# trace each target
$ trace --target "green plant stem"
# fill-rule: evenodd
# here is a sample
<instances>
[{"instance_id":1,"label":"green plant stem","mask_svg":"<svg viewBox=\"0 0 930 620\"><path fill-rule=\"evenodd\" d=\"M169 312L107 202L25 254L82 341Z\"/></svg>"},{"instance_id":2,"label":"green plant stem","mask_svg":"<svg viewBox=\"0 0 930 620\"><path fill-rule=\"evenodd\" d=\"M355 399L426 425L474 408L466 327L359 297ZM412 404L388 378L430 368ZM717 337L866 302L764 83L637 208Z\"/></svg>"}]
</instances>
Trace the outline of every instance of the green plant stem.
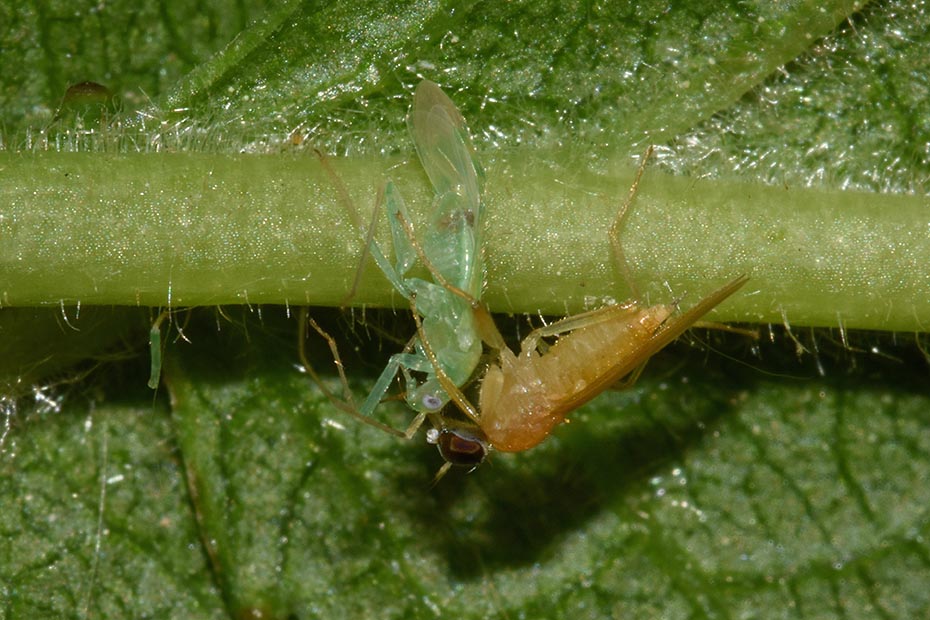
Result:
<instances>
[{"instance_id":1,"label":"green plant stem","mask_svg":"<svg viewBox=\"0 0 930 620\"><path fill-rule=\"evenodd\" d=\"M118 156L44 153L0 156L5 182L0 190L0 301L4 307L52 304L190 306L243 303L333 305L343 300L356 272L361 243L330 180L314 155L223 155L159 154ZM723 304L714 319L894 330L924 330L930 323L930 209L925 198L673 178L650 167L621 234L623 248L644 298L658 302L684 296L684 306L742 272L752 277L744 292ZM557 165L559 153L516 152L487 160L487 223L488 301L494 311L573 313L607 298L626 299L630 293L613 258L606 232L633 179L633 170L618 165L616 175L604 177ZM330 160L366 219L379 186L389 174L398 184L414 214L423 215L431 201L428 182L418 164L380 159ZM371 264L352 303L406 306ZM388 240L383 214L378 239Z\"/></svg>"}]
</instances>

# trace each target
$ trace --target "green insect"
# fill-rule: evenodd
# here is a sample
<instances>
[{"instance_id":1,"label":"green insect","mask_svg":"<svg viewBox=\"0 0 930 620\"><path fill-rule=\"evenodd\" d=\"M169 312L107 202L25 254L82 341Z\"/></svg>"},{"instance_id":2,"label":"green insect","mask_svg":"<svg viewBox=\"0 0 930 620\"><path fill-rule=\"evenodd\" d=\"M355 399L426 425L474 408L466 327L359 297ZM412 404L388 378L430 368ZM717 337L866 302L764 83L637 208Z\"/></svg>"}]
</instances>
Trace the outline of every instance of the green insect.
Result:
<instances>
[{"instance_id":1,"label":"green insect","mask_svg":"<svg viewBox=\"0 0 930 620\"><path fill-rule=\"evenodd\" d=\"M484 206L481 193L485 174L476 158L464 119L454 104L435 83L425 80L417 86L407 123L420 160L433 186L435 194L427 226L414 232L406 206L396 185L390 181L384 187L383 198L391 229L394 251L393 265L367 231L360 231L375 262L397 291L409 300L421 323L420 335L415 336L403 351L392 356L364 402L357 408L347 388L343 403L331 397L335 404L355 417L395 434L410 438L427 417L437 415L450 398L437 377L434 365L424 350L421 338L426 338L446 380L460 388L472 377L483 353L482 327L492 321L479 302L485 279L485 268L482 253ZM371 416L399 373L403 376L406 402L418 415L404 432L380 423ZM307 321L329 344L341 373L342 369L335 343L312 319L301 321L302 331ZM407 274L418 261L424 264L433 276L433 282ZM311 376L317 377L301 352L302 362Z\"/></svg>"}]
</instances>

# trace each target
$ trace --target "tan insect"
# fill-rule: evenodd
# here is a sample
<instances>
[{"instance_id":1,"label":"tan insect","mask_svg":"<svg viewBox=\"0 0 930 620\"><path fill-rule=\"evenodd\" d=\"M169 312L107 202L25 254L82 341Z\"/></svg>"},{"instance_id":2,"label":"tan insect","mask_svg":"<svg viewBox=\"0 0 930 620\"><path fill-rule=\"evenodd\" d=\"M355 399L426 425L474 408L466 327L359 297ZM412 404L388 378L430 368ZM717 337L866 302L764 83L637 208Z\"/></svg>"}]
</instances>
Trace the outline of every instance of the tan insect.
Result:
<instances>
[{"instance_id":1,"label":"tan insect","mask_svg":"<svg viewBox=\"0 0 930 620\"><path fill-rule=\"evenodd\" d=\"M636 301L609 305L593 311L569 317L533 331L523 340L518 355L506 347L489 314L477 301L473 304L474 312L482 318L475 323L484 326L484 339L497 353L497 358L487 368L481 381L477 408L470 402L459 388L445 375L427 339L423 337L418 317L414 313L423 346L441 385L469 421L460 423L446 414L432 419L433 427L428 433L428 440L437 445L446 463L437 475L438 480L453 464L476 468L492 449L507 452L523 451L539 444L574 410L625 378L627 387L634 383L647 360L679 336L746 283L749 277L742 275L722 286L682 313L676 314L677 304L643 305ZM618 237L625 214L635 195L650 151L644 157L626 202L620 209L610 230L610 237L622 273L631 282ZM557 336L557 341L541 350L542 339Z\"/></svg>"},{"instance_id":2,"label":"tan insect","mask_svg":"<svg viewBox=\"0 0 930 620\"><path fill-rule=\"evenodd\" d=\"M747 282L747 276L740 276L715 291L681 314L675 314L676 306L663 304L643 306L635 302L613 305L564 319L533 331L522 341L519 355L504 347L500 349L498 359L489 365L481 382L477 408L437 369L441 385L475 426L451 424L432 434L433 443L452 442L449 446L439 445L448 463L458 464L457 452L469 455L462 464L474 466L475 454L482 451L469 442L483 443L485 455L491 448L505 452L523 451L541 443L568 414L628 376L627 387L633 384L645 362ZM537 348L542 338L562 336L543 352ZM435 357L425 341L428 355L435 365ZM455 438L441 439L442 433L452 433Z\"/></svg>"}]
</instances>

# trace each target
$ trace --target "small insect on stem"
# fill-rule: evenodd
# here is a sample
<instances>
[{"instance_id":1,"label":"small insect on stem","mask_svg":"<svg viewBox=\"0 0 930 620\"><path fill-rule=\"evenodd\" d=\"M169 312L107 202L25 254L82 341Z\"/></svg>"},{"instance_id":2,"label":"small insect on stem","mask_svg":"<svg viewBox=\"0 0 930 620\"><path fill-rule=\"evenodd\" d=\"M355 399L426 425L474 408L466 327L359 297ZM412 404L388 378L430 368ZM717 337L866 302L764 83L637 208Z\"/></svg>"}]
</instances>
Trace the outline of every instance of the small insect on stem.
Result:
<instances>
[{"instance_id":1,"label":"small insect on stem","mask_svg":"<svg viewBox=\"0 0 930 620\"><path fill-rule=\"evenodd\" d=\"M168 319L169 324L172 322L173 310L167 309L160 312L150 328L149 337L150 361L150 376L147 384L150 389L157 389L160 384L162 364L163 346L161 328L162 324ZM184 326L176 325L177 337L186 340L184 333ZM185 326L190 317L189 312L185 321Z\"/></svg>"},{"instance_id":2,"label":"small insect on stem","mask_svg":"<svg viewBox=\"0 0 930 620\"><path fill-rule=\"evenodd\" d=\"M161 324L169 315L168 310L161 312L151 326L149 336L150 362L150 376L147 384L150 389L157 389L160 383L162 358Z\"/></svg>"},{"instance_id":3,"label":"small insect on stem","mask_svg":"<svg viewBox=\"0 0 930 620\"><path fill-rule=\"evenodd\" d=\"M469 430L472 440L486 442L487 448L507 452L523 451L538 445L574 410L625 378L627 388L635 382L648 359L675 339L707 313L741 288L749 278L743 274L722 286L682 313L677 314L677 304L644 305L634 300L569 317L533 331L523 340L518 355L506 347L499 348L498 357L487 368L480 387L478 406L474 406L445 374L428 338L420 331L424 352L433 364L439 382L474 426ZM621 273L629 280L629 272L618 240L624 217L633 200L651 148L644 157L626 202L621 206L610 233ZM547 337L558 337L555 343L541 351L538 344ZM636 291L635 285L630 281L631 290Z\"/></svg>"}]
</instances>

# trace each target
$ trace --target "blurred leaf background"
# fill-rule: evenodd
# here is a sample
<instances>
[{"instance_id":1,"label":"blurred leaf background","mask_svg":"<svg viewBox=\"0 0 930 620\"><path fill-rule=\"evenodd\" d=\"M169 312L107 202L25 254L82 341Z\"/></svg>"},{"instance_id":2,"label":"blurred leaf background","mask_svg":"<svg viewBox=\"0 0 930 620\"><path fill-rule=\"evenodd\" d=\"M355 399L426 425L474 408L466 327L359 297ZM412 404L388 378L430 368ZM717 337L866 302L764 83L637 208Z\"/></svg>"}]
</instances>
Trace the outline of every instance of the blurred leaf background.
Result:
<instances>
[{"instance_id":1,"label":"blurred leaf background","mask_svg":"<svg viewBox=\"0 0 930 620\"><path fill-rule=\"evenodd\" d=\"M0 616L5 617L232 617L237 618L424 617L922 617L930 607L927 591L928 361L921 336L770 327L756 347L740 338L700 334L658 356L633 390L603 394L540 447L522 455L498 455L479 471L427 487L439 458L419 441L405 443L344 418L296 370L296 328L292 310L275 306L198 310L166 330L165 384L155 393L147 389L147 332L154 310L4 308L0 335L9 351L31 350L30 362L5 354L0 445ZM928 178L927 13L923 3L740 4L559 3L215 4L49 3L0 6L0 133L5 151L158 152L165 151L276 153L317 147L334 156L410 152L402 121L412 87L423 75L442 83L469 120L480 150L533 148L562 154L550 166L601 171L655 141L663 168L678 174L924 195ZM396 345L382 331L406 339L412 329L403 312L348 315L320 309L319 316L340 339L354 390L363 395ZM66 98L68 86L87 81L104 84L113 96ZM403 427L407 417L400 406L385 405L384 419ZM528 325L516 318L506 328L515 339ZM318 349L313 361L328 368L328 351Z\"/></svg>"}]
</instances>

